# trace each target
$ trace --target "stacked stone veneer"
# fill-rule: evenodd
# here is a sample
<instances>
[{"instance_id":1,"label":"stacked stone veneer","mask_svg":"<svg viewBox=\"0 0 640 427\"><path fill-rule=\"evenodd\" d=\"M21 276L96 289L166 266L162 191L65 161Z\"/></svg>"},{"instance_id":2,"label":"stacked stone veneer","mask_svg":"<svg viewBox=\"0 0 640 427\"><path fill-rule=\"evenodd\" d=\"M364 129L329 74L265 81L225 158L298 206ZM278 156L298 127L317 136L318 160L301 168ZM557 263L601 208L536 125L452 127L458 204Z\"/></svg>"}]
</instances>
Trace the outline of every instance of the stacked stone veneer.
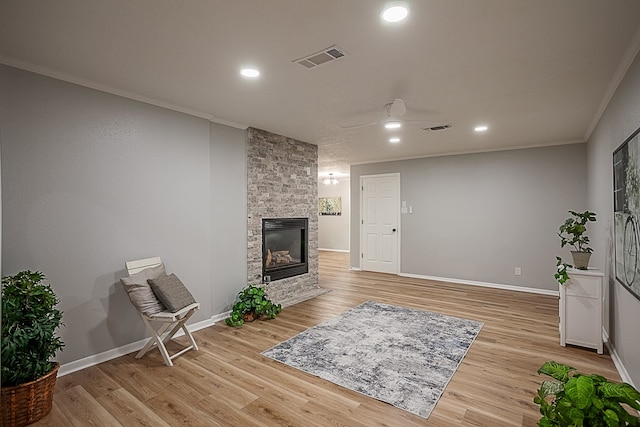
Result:
<instances>
[{"instance_id":1,"label":"stacked stone veneer","mask_svg":"<svg viewBox=\"0 0 640 427\"><path fill-rule=\"evenodd\" d=\"M276 302L292 299L301 294L318 288L318 253L317 168L317 146L254 128L249 128L247 132L248 210L248 283L261 283L262 275L262 218L308 218L308 273L270 282L266 287L269 297Z\"/></svg>"}]
</instances>

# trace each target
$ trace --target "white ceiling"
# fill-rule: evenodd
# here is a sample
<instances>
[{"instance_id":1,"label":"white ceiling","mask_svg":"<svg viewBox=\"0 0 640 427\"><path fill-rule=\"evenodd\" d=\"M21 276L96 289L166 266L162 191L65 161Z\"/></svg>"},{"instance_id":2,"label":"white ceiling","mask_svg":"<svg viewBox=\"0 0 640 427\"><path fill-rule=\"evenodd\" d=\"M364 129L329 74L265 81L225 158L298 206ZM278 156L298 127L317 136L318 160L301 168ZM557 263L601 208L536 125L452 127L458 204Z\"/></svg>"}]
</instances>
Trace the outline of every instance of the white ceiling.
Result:
<instances>
[{"instance_id":1,"label":"white ceiling","mask_svg":"<svg viewBox=\"0 0 640 427\"><path fill-rule=\"evenodd\" d=\"M458 153L584 142L619 80L640 47L640 0L406 0L411 12L408 21L400 25L384 25L378 17L385 1L363 0L1 0L0 5L0 62L205 117L220 123L259 128L319 145L320 173L348 173L350 164ZM347 130L341 127L384 119L384 104L401 97L407 105L406 119L427 121L406 125L397 133L403 140L395 145L387 143L391 132L379 125ZM336 44L349 54L343 58L309 70L291 61ZM239 67L250 63L262 71L262 77L251 82L238 76ZM451 123L454 128L439 132L422 132L419 125ZM476 124L486 124L490 128L484 135L472 132Z\"/></svg>"}]
</instances>

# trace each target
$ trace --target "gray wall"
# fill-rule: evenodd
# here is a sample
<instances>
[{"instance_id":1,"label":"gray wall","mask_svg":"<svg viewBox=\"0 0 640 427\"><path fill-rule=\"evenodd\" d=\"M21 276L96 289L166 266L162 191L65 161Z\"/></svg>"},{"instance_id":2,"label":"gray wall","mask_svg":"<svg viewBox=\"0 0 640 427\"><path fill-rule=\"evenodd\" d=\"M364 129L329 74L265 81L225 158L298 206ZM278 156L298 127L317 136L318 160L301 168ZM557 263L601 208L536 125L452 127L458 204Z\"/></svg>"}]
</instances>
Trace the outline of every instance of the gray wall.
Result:
<instances>
[{"instance_id":1,"label":"gray wall","mask_svg":"<svg viewBox=\"0 0 640 427\"><path fill-rule=\"evenodd\" d=\"M244 132L213 126L206 120L0 65L0 113L2 177L2 271L6 276L28 268L45 272L61 300L65 326L61 334L66 346L59 358L62 364L99 353L145 338L144 326L119 283L126 260L158 255L162 257L169 271L178 274L203 307L194 317L194 321L204 320L224 310L245 281L246 259L246 224L236 219L244 213ZM224 230L224 241L211 237L222 228L211 221L218 216L239 226ZM229 175L217 180L222 164ZM231 244L234 250L227 250L232 239L240 240L242 245Z\"/></svg>"},{"instance_id":2,"label":"gray wall","mask_svg":"<svg viewBox=\"0 0 640 427\"><path fill-rule=\"evenodd\" d=\"M246 285L247 269L247 164L246 131L218 124L210 123L211 145L210 159L211 165L211 246L212 252L211 265L212 282L216 291L212 294L212 313L216 314L229 310L235 301L237 293Z\"/></svg>"},{"instance_id":3,"label":"gray wall","mask_svg":"<svg viewBox=\"0 0 640 427\"><path fill-rule=\"evenodd\" d=\"M570 259L570 252L559 247L557 229L567 216L567 210L583 210L586 206L586 151L584 144L430 158L351 166L352 215L351 222L351 266L359 267L360 229L359 185L361 175L399 172L401 177L401 199L413 208L413 214L401 214L401 273L413 274L503 284L550 290L557 290L557 285L553 277L556 254ZM522 267L522 276L515 276L514 270L516 266Z\"/></svg>"},{"instance_id":4,"label":"gray wall","mask_svg":"<svg viewBox=\"0 0 640 427\"><path fill-rule=\"evenodd\" d=\"M608 311L608 330L610 341L636 387L640 384L640 343L638 329L640 322L640 301L616 281L613 269L613 240L612 153L628 136L640 126L640 57L636 57L604 113L588 143L588 207L599 215L591 237L594 248L592 258L597 265L605 268L605 277L609 278L609 285L605 307Z\"/></svg>"},{"instance_id":5,"label":"gray wall","mask_svg":"<svg viewBox=\"0 0 640 427\"><path fill-rule=\"evenodd\" d=\"M318 188L318 197L341 197L342 215L338 216L319 216L319 228L318 233L319 241L318 245L320 249L324 249L345 251L349 251L349 241L350 237L349 230L350 208L350 182L349 178L340 178L338 185L323 185L320 178Z\"/></svg>"}]
</instances>

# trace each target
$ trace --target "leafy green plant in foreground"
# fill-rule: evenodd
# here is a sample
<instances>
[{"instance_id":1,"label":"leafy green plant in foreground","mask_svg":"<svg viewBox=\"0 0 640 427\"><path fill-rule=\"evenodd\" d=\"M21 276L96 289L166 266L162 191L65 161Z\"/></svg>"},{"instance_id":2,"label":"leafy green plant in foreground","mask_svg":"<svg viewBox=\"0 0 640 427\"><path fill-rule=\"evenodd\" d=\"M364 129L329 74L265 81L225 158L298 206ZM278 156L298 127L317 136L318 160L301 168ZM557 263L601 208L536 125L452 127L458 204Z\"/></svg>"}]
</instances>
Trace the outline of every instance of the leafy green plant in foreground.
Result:
<instances>
[{"instance_id":1,"label":"leafy green plant in foreground","mask_svg":"<svg viewBox=\"0 0 640 427\"><path fill-rule=\"evenodd\" d=\"M58 300L50 285L42 283L46 277L41 272L22 271L14 276L2 278L1 351L1 368L2 386L14 386L38 379L48 373L54 368L54 363L50 361L65 344L54 333L61 324L62 312L56 308Z\"/></svg>"},{"instance_id":2,"label":"leafy green plant in foreground","mask_svg":"<svg viewBox=\"0 0 640 427\"><path fill-rule=\"evenodd\" d=\"M574 368L555 362L551 361L543 364L537 373L548 375L557 381L543 381L533 402L539 405L542 416L538 423L539 427L566 426L605 426L609 427L620 426L640 426L640 418L628 412L622 404L626 404L631 408L640 410L640 392L627 383L614 383L599 375L587 375L575 372Z\"/></svg>"}]
</instances>

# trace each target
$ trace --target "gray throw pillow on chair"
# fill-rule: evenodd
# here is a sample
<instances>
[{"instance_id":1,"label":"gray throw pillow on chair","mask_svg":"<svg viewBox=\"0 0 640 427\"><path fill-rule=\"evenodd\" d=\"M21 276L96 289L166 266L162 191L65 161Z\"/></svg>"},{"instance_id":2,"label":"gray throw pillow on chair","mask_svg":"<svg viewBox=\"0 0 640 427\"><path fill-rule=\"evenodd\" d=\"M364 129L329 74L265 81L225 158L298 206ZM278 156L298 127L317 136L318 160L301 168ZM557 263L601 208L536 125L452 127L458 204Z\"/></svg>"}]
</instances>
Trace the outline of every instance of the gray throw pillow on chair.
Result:
<instances>
[{"instance_id":1,"label":"gray throw pillow on chair","mask_svg":"<svg viewBox=\"0 0 640 427\"><path fill-rule=\"evenodd\" d=\"M167 308L171 312L175 312L187 306L196 302L193 296L176 275L172 273L173 274L167 275L147 280L149 284L157 297Z\"/></svg>"},{"instance_id":2,"label":"gray throw pillow on chair","mask_svg":"<svg viewBox=\"0 0 640 427\"><path fill-rule=\"evenodd\" d=\"M121 282L133 305L142 313L150 316L165 311L165 307L158 299L148 283L148 280L166 275L164 264L158 265L160 266L145 269L128 277L122 278Z\"/></svg>"}]
</instances>

